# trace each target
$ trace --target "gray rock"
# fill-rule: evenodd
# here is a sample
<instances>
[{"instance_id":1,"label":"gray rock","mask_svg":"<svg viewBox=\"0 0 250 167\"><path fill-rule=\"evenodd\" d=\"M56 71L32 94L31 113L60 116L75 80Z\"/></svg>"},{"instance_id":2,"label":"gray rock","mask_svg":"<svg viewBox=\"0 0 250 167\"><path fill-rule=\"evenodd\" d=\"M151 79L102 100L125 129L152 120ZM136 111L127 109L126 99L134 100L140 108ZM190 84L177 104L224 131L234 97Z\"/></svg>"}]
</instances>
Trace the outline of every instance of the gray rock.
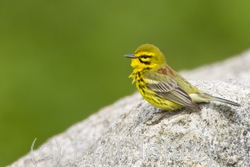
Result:
<instances>
[{"instance_id":1,"label":"gray rock","mask_svg":"<svg viewBox=\"0 0 250 167\"><path fill-rule=\"evenodd\" d=\"M203 108L201 112L195 112L185 108L171 112L164 112L152 106L142 99L138 93L124 98L109 106L102 109L85 120L71 127L63 133L55 136L50 139L38 149L31 152L26 155L12 164L11 167L28 166L96 166L100 167L107 166L202 166L250 166L250 99L250 65L250 53L245 53L244 55L219 63L201 68L192 72L184 72L183 74L186 78L217 79L217 81L192 81L192 83L205 92L240 103L241 107L232 106L214 102L199 105ZM229 78L239 78L232 80L221 81ZM224 75L225 71L230 75Z\"/></svg>"}]
</instances>

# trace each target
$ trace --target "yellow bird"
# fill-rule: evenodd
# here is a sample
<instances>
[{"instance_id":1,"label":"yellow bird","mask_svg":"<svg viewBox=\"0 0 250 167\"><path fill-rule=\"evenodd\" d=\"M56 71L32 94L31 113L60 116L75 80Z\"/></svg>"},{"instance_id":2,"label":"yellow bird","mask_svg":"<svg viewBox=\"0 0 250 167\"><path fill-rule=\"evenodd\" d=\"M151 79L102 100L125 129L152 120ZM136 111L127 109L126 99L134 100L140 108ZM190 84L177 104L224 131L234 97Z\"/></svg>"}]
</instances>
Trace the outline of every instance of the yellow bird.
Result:
<instances>
[{"instance_id":1,"label":"yellow bird","mask_svg":"<svg viewBox=\"0 0 250 167\"><path fill-rule=\"evenodd\" d=\"M132 60L131 65L134 69L132 73L129 77L134 79L132 83L136 82L136 86L143 98L149 102L152 105L161 109L166 110L175 110L184 106L200 112L201 108L195 103L203 102L216 101L225 103L237 106L240 106L240 104L221 98L213 96L203 92L191 84L179 74L170 67L167 64L165 57L161 51L156 46L149 44L144 44L137 48L134 54L124 55Z\"/></svg>"}]
</instances>

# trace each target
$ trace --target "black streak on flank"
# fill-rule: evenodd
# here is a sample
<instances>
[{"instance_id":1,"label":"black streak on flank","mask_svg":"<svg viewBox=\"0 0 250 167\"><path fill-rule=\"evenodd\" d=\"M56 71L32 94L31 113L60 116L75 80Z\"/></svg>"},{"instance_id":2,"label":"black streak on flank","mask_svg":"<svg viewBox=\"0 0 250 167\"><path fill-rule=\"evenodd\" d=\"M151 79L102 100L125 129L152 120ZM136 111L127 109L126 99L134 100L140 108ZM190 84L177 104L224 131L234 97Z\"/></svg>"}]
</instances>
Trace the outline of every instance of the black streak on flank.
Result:
<instances>
[{"instance_id":1,"label":"black streak on flank","mask_svg":"<svg viewBox=\"0 0 250 167\"><path fill-rule=\"evenodd\" d=\"M138 72L137 74L140 79L141 75L141 74Z\"/></svg>"},{"instance_id":2,"label":"black streak on flank","mask_svg":"<svg viewBox=\"0 0 250 167\"><path fill-rule=\"evenodd\" d=\"M144 88L146 88L142 85L139 85L140 91L141 89L144 95L145 93Z\"/></svg>"}]
</instances>

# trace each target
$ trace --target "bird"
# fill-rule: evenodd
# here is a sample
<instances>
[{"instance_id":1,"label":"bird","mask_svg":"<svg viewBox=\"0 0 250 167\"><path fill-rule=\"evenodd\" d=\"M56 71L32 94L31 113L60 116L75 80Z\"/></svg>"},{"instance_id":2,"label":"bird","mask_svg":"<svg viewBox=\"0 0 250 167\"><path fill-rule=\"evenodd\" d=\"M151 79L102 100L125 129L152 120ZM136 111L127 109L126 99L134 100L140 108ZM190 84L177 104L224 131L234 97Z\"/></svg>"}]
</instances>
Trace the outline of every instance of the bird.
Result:
<instances>
[{"instance_id":1,"label":"bird","mask_svg":"<svg viewBox=\"0 0 250 167\"><path fill-rule=\"evenodd\" d=\"M133 69L133 71L129 77L133 79L132 84L136 81L136 86L143 98L149 103L154 106L163 110L169 110L173 111L183 107L189 108L195 111L201 111L201 107L196 103L215 101L224 103L236 106L240 106L240 104L229 100L218 97L213 96L200 90L194 86L190 83L183 77L169 66L164 55L159 48L151 44L143 44L137 48L133 54L129 54L123 55L127 58L131 58L131 66Z\"/></svg>"}]
</instances>

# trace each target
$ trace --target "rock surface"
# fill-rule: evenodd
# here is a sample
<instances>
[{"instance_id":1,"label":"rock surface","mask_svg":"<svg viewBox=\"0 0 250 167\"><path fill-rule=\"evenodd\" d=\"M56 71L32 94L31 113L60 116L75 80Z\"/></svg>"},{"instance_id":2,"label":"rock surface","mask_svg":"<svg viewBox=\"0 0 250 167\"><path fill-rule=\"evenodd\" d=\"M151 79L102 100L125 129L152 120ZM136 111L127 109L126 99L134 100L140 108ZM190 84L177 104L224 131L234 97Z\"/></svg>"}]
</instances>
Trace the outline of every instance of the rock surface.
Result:
<instances>
[{"instance_id":1,"label":"rock surface","mask_svg":"<svg viewBox=\"0 0 250 167\"><path fill-rule=\"evenodd\" d=\"M32 151L9 166L13 167L30 166L46 167L53 166L95 166L99 167L106 166L177 166L221 166L250 166L250 57L250 52L247 52L242 55L228 60L207 66L191 71L181 73L188 79L216 79L216 81L190 81L203 91L213 95L231 100L240 103L242 107L237 107L214 102L199 105L203 108L201 112L195 112L184 108L177 111L165 113L144 101L138 93L132 95L124 98L109 106L102 109L85 120L71 127L63 133L55 136L50 139L37 150ZM154 122L164 115L164 119L158 122Z\"/></svg>"}]
</instances>

